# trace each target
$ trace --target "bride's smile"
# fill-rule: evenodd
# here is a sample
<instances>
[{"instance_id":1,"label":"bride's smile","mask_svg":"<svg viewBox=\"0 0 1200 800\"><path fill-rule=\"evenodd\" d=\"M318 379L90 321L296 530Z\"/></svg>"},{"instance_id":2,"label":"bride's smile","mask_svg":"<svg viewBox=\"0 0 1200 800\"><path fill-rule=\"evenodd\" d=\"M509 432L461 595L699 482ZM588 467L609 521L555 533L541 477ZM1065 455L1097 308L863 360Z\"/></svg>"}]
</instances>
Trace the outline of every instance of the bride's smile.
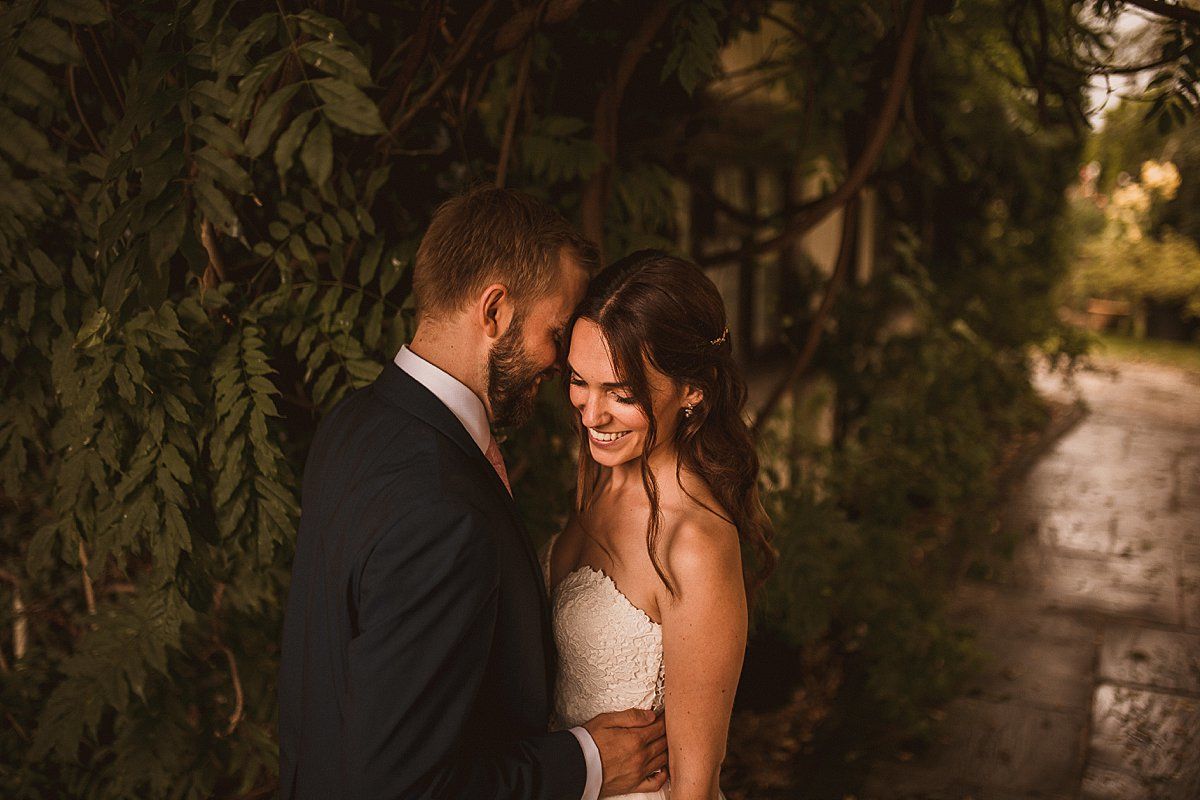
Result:
<instances>
[{"instance_id":1,"label":"bride's smile","mask_svg":"<svg viewBox=\"0 0 1200 800\"><path fill-rule=\"evenodd\" d=\"M604 432L593 429L589 429L589 433L593 441L599 445L604 446L611 445L631 432L627 430L614 432Z\"/></svg>"}]
</instances>

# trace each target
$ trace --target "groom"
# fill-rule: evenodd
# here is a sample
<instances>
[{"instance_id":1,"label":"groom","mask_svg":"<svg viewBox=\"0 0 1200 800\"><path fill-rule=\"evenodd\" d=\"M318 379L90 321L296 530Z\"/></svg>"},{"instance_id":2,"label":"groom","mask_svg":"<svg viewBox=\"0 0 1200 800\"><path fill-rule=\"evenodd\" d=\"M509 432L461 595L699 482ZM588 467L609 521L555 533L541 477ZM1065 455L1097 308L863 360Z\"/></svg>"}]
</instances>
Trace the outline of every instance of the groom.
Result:
<instances>
[{"instance_id":1,"label":"groom","mask_svg":"<svg viewBox=\"0 0 1200 800\"><path fill-rule=\"evenodd\" d=\"M548 733L555 664L548 603L540 568L511 498L505 465L490 426L521 424L531 415L537 386L553 369L565 324L584 292L595 251L557 213L528 196L505 190L480 188L439 207L418 249L413 277L418 316L416 335L373 384L346 397L321 422L308 455L303 482L301 520L283 634L279 689L281 794L284 800L465 799L595 800L596 796L659 789L666 771L648 777L667 749L662 719L638 709L599 716L578 729Z\"/></svg>"}]
</instances>

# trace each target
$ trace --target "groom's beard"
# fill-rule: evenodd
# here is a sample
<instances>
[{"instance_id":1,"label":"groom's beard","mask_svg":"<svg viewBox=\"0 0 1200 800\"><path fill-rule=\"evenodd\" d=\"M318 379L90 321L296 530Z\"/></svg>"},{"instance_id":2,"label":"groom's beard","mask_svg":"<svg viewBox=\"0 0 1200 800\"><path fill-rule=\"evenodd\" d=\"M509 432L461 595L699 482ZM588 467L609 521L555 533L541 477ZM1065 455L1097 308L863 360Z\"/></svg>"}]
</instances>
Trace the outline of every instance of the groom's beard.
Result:
<instances>
[{"instance_id":1,"label":"groom's beard","mask_svg":"<svg viewBox=\"0 0 1200 800\"><path fill-rule=\"evenodd\" d=\"M488 397L494 424L499 427L520 426L529 420L534 411L537 389L537 378L543 373L523 351L521 343L523 320L517 316L488 354Z\"/></svg>"}]
</instances>

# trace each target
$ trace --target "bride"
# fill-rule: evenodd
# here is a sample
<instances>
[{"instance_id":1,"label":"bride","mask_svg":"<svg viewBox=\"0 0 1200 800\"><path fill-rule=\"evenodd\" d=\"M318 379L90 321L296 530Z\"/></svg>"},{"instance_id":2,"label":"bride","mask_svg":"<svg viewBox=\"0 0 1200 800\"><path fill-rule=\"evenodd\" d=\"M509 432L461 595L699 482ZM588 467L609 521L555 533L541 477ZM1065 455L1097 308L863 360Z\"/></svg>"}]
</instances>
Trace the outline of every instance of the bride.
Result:
<instances>
[{"instance_id":1,"label":"bride","mask_svg":"<svg viewBox=\"0 0 1200 800\"><path fill-rule=\"evenodd\" d=\"M757 491L758 460L742 412L747 392L732 357L722 298L700 268L659 251L639 251L611 265L596 278L570 323L565 370L580 437L576 507L565 529L551 540L543 554L543 568L551 595L559 666L555 697L557 725L565 728L582 724L602 713L633 707L665 712L669 781L660 791L624 797L711 800L720 797L719 777L746 640L748 598L774 563L770 526ZM754 554L758 570L743 567L743 547Z\"/></svg>"}]
</instances>

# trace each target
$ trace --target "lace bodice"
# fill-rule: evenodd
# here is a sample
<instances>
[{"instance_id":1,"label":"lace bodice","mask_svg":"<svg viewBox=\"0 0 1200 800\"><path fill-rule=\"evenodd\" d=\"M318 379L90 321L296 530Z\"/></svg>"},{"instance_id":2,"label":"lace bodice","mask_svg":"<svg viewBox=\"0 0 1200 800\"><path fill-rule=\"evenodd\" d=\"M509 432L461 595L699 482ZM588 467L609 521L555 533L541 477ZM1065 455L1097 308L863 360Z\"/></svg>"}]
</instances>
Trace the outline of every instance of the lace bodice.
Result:
<instances>
[{"instance_id":1,"label":"lace bodice","mask_svg":"<svg viewBox=\"0 0 1200 800\"><path fill-rule=\"evenodd\" d=\"M566 728L582 724L601 713L637 708L660 710L663 706L663 666L662 629L641 610L634 606L605 572L583 565L565 576L551 593L554 633L559 659L555 696L556 721L559 727ZM557 536L547 546L542 556L543 575L549 587L549 556Z\"/></svg>"},{"instance_id":2,"label":"lace bodice","mask_svg":"<svg viewBox=\"0 0 1200 800\"><path fill-rule=\"evenodd\" d=\"M662 710L664 705L664 679L662 627L629 600L604 571L582 565L569 573L550 591L555 642L558 650L558 670L555 693L556 728L563 729L581 725L599 714L635 708ZM610 797L606 800L670 800L670 782L657 792ZM541 561L544 580L550 588L550 556L558 534L545 546ZM716 800L725 800L725 795L718 793Z\"/></svg>"}]
</instances>

